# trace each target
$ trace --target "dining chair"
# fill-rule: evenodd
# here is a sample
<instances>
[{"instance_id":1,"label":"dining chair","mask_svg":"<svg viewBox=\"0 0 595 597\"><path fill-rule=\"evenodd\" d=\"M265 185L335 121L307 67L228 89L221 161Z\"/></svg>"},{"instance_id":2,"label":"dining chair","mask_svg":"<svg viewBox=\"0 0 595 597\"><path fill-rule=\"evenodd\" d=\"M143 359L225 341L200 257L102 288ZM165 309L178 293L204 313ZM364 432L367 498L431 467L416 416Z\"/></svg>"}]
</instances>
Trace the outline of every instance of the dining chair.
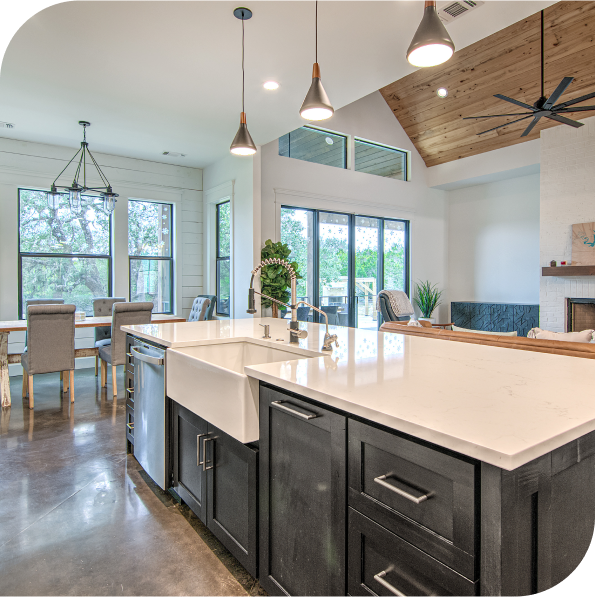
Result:
<instances>
[{"instance_id":1,"label":"dining chair","mask_svg":"<svg viewBox=\"0 0 595 597\"><path fill-rule=\"evenodd\" d=\"M124 302L127 300L123 297L99 297L94 299L93 300L93 313L94 317L98 317L111 316L113 304L117 302ZM97 348L109 344L111 336L111 326L95 327L95 347ZM95 359L95 376L98 377L98 368L99 356L97 355Z\"/></svg>"},{"instance_id":2,"label":"dining chair","mask_svg":"<svg viewBox=\"0 0 595 597\"><path fill-rule=\"evenodd\" d=\"M107 383L107 363L111 364L112 376L112 389L114 400L117 398L117 389L116 366L125 364L126 356L126 333L120 329L124 325L141 325L151 323L151 314L154 306L152 302L117 302L113 304L112 313L111 338L109 344L99 347L99 357L101 360L101 387L106 387Z\"/></svg>"},{"instance_id":3,"label":"dining chair","mask_svg":"<svg viewBox=\"0 0 595 597\"><path fill-rule=\"evenodd\" d=\"M306 322L308 321L311 308L306 306L299 306L301 307L297 307L297 320Z\"/></svg>"},{"instance_id":4,"label":"dining chair","mask_svg":"<svg viewBox=\"0 0 595 597\"><path fill-rule=\"evenodd\" d=\"M21 356L21 362L23 369L23 398L29 395L29 408L34 409L34 394L33 383L34 375L56 372L69 372L69 381L64 380L63 391L69 390L70 401L74 403L75 333L75 305L57 304L40 304L27 307L27 320L28 346Z\"/></svg>"},{"instance_id":5,"label":"dining chair","mask_svg":"<svg viewBox=\"0 0 595 597\"><path fill-rule=\"evenodd\" d=\"M204 294L202 295L197 295L196 299L197 298L205 298L210 300L210 304L205 316L204 320L212 320L214 311L217 301L217 295Z\"/></svg>"},{"instance_id":6,"label":"dining chair","mask_svg":"<svg viewBox=\"0 0 595 597\"><path fill-rule=\"evenodd\" d=\"M39 299L30 299L26 301L26 308L25 315L27 312L27 308L32 305L49 304L64 304L65 300L62 298L43 298ZM27 349L27 332L25 332L25 352Z\"/></svg>"},{"instance_id":7,"label":"dining chair","mask_svg":"<svg viewBox=\"0 0 595 597\"><path fill-rule=\"evenodd\" d=\"M210 309L211 301L210 299L203 296L198 296L194 299L190 313L187 320L188 322L201 321L206 320L209 309Z\"/></svg>"},{"instance_id":8,"label":"dining chair","mask_svg":"<svg viewBox=\"0 0 595 597\"><path fill-rule=\"evenodd\" d=\"M328 321L329 325L338 325L339 321L338 320L338 305L333 305L331 306L322 306L321 309L323 311L328 315Z\"/></svg>"}]
</instances>

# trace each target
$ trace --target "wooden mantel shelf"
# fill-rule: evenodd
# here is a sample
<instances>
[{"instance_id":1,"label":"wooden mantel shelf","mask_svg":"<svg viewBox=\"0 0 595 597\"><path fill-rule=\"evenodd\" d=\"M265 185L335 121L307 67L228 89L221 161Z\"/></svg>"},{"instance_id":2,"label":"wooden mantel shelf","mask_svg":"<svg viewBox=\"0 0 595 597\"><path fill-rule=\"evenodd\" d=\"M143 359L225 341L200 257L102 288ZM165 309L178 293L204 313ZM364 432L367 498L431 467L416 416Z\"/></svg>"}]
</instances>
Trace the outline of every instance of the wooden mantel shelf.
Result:
<instances>
[{"instance_id":1,"label":"wooden mantel shelf","mask_svg":"<svg viewBox=\"0 0 595 597\"><path fill-rule=\"evenodd\" d=\"M595 275L595 265L589 265L587 266L568 266L546 267L542 267L542 276L554 276L558 277L579 276L586 276Z\"/></svg>"}]
</instances>

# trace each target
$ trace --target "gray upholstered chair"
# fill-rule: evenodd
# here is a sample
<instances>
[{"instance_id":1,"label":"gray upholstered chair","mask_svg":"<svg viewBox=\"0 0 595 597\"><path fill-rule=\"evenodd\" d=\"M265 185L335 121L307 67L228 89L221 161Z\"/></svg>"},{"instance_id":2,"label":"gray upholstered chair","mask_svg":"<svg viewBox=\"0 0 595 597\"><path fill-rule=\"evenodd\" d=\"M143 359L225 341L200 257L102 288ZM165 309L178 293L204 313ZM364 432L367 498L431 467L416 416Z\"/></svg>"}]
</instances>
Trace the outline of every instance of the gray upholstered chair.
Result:
<instances>
[{"instance_id":1,"label":"gray upholstered chair","mask_svg":"<svg viewBox=\"0 0 595 597\"><path fill-rule=\"evenodd\" d=\"M391 305L388 297L383 294L379 294L378 299L379 304L381 309L381 314L384 322L399 321L408 321L412 318L409 315L405 316L397 316L394 312Z\"/></svg>"},{"instance_id":2,"label":"gray upholstered chair","mask_svg":"<svg viewBox=\"0 0 595 597\"><path fill-rule=\"evenodd\" d=\"M106 387L107 383L107 363L111 364L112 374L112 388L114 400L117 396L116 366L125 364L126 354L126 333L120 329L122 325L138 325L149 324L151 321L151 313L154 306L152 302L117 302L113 304L112 313L111 338L109 344L99 347L99 357L101 360L101 387Z\"/></svg>"},{"instance_id":3,"label":"gray upholstered chair","mask_svg":"<svg viewBox=\"0 0 595 597\"><path fill-rule=\"evenodd\" d=\"M112 307L115 302L124 302L127 300L123 297L101 297L93 299L93 313L94 317L107 317L112 315ZM111 336L111 327L104 326L106 327L95 327L95 347L97 348L109 344ZM99 357L96 355L95 364L95 375L97 378L98 372L98 365Z\"/></svg>"},{"instance_id":4,"label":"gray upholstered chair","mask_svg":"<svg viewBox=\"0 0 595 597\"><path fill-rule=\"evenodd\" d=\"M29 408L34 409L34 400L33 381L34 375L55 372L69 372L69 381L64 381L64 392L68 387L71 402L74 402L75 334L75 305L55 304L41 304L27 307L27 317L28 345L27 349L21 356L21 362L23 369L23 399L29 394Z\"/></svg>"},{"instance_id":5,"label":"gray upholstered chair","mask_svg":"<svg viewBox=\"0 0 595 597\"><path fill-rule=\"evenodd\" d=\"M203 297L199 296L194 299L192 307L187 321L190 322L198 321L202 321L207 319L207 313L210 307L211 303L210 299Z\"/></svg>"},{"instance_id":6,"label":"gray upholstered chair","mask_svg":"<svg viewBox=\"0 0 595 597\"><path fill-rule=\"evenodd\" d=\"M207 294L203 295L197 295L196 299L197 298L205 298L210 300L210 304L208 309L206 313L205 320L212 320L215 307L217 302L217 298L216 295L212 295Z\"/></svg>"},{"instance_id":7,"label":"gray upholstered chair","mask_svg":"<svg viewBox=\"0 0 595 597\"><path fill-rule=\"evenodd\" d=\"M297 307L297 320L306 322L309 320L309 316L311 309L310 307L304 306L299 306L301 307Z\"/></svg>"},{"instance_id":8,"label":"gray upholstered chair","mask_svg":"<svg viewBox=\"0 0 595 597\"><path fill-rule=\"evenodd\" d=\"M25 313L27 313L27 309L29 306L45 304L64 304L64 298L49 298L45 299L43 298L41 299L30 299L26 301L26 309ZM27 349L27 333L25 333L25 352Z\"/></svg>"},{"instance_id":9,"label":"gray upholstered chair","mask_svg":"<svg viewBox=\"0 0 595 597\"><path fill-rule=\"evenodd\" d=\"M328 306L321 306L321 310L327 314L328 318L328 325L339 325L338 310L338 305L330 305ZM324 321L323 317L320 321Z\"/></svg>"}]
</instances>

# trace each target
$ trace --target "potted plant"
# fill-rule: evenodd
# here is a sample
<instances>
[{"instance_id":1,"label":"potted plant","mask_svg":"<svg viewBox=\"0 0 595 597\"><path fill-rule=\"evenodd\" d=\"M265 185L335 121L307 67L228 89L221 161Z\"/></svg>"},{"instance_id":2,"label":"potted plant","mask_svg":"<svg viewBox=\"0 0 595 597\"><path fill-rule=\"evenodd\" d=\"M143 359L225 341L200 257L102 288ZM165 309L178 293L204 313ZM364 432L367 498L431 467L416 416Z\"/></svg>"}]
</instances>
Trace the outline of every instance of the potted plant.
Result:
<instances>
[{"instance_id":1,"label":"potted plant","mask_svg":"<svg viewBox=\"0 0 595 597\"><path fill-rule=\"evenodd\" d=\"M291 298L289 290L291 283L290 273L282 265L266 265L261 270L261 292L269 296L285 303L289 303ZM262 260L273 258L277 258L289 261L288 257L291 253L291 250L286 243L279 242L273 243L269 238L260 252ZM278 304L262 297L261 303L263 307L272 307L272 317L278 317L279 310L282 309ZM296 273L298 279L302 277L298 274L298 264L292 261L290 264Z\"/></svg>"},{"instance_id":2,"label":"potted plant","mask_svg":"<svg viewBox=\"0 0 595 597\"><path fill-rule=\"evenodd\" d=\"M424 319L428 320L432 323L435 323L435 319L431 317L436 307L442 303L440 299L442 291L437 290L437 285L433 285L428 281L416 283L416 293L413 300L415 304L419 309L422 315L419 319Z\"/></svg>"}]
</instances>

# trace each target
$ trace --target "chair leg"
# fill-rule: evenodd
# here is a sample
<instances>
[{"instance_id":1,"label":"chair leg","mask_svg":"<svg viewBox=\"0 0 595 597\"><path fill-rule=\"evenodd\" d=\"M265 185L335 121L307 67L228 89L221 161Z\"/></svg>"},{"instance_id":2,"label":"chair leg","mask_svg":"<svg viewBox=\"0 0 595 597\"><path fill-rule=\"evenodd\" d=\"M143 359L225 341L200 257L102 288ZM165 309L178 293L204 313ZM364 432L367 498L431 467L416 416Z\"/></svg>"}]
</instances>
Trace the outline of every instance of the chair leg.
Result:
<instances>
[{"instance_id":1,"label":"chair leg","mask_svg":"<svg viewBox=\"0 0 595 597\"><path fill-rule=\"evenodd\" d=\"M63 393L65 393L69 391L69 378L68 371L64 372L61 372L63 376L62 379L62 389ZM63 374L66 373L65 375Z\"/></svg>"},{"instance_id":2,"label":"chair leg","mask_svg":"<svg viewBox=\"0 0 595 597\"><path fill-rule=\"evenodd\" d=\"M99 359L97 355L95 358L95 375L97 378L98 374L98 361Z\"/></svg>"},{"instance_id":3,"label":"chair leg","mask_svg":"<svg viewBox=\"0 0 595 597\"><path fill-rule=\"evenodd\" d=\"M100 360L101 372L101 386L102 388L106 387L107 379L107 364L104 360Z\"/></svg>"},{"instance_id":4,"label":"chair leg","mask_svg":"<svg viewBox=\"0 0 595 597\"><path fill-rule=\"evenodd\" d=\"M69 384L70 402L74 404L74 369L69 371Z\"/></svg>"},{"instance_id":5,"label":"chair leg","mask_svg":"<svg viewBox=\"0 0 595 597\"><path fill-rule=\"evenodd\" d=\"M114 400L117 396L117 379L116 366L112 366L112 388Z\"/></svg>"},{"instance_id":6,"label":"chair leg","mask_svg":"<svg viewBox=\"0 0 595 597\"><path fill-rule=\"evenodd\" d=\"M22 396L24 399L27 395L28 389L28 375L24 368L23 369L23 375L22 392Z\"/></svg>"},{"instance_id":7,"label":"chair leg","mask_svg":"<svg viewBox=\"0 0 595 597\"><path fill-rule=\"evenodd\" d=\"M63 371L60 371L60 381L63 381Z\"/></svg>"},{"instance_id":8,"label":"chair leg","mask_svg":"<svg viewBox=\"0 0 595 597\"><path fill-rule=\"evenodd\" d=\"M33 375L28 375L28 379L29 401L29 408L32 409L34 408L34 401L33 380Z\"/></svg>"}]
</instances>

